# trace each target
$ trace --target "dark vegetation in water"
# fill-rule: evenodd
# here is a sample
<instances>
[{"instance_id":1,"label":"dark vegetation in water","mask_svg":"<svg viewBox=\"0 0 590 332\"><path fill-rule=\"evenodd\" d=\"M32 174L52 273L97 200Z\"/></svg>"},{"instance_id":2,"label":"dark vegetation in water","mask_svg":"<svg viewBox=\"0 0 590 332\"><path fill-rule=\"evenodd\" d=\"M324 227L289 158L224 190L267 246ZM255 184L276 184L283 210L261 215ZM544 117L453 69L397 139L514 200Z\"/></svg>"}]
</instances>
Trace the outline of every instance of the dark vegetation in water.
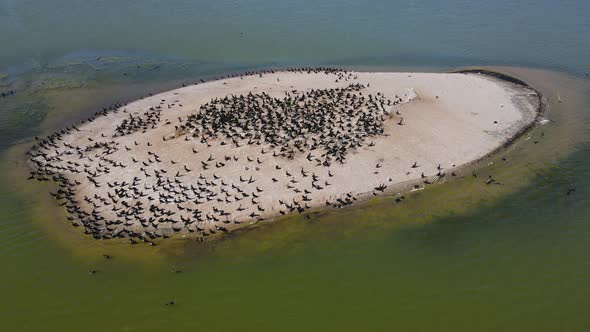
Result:
<instances>
[{"instance_id":1,"label":"dark vegetation in water","mask_svg":"<svg viewBox=\"0 0 590 332\"><path fill-rule=\"evenodd\" d=\"M0 143L0 147L8 142L25 138L30 134L32 128L38 127L48 114L49 107L43 100L24 100L24 98L14 99L10 98L4 100L0 99Z\"/></svg>"},{"instance_id":2,"label":"dark vegetation in water","mask_svg":"<svg viewBox=\"0 0 590 332\"><path fill-rule=\"evenodd\" d=\"M30 64L26 66L7 68L7 73L0 73L0 151L16 142L38 135L39 126L50 112L65 113L64 108L70 108L69 104L57 104L47 98L50 93L60 102L76 89L85 89L117 84L129 86L143 86L153 82L160 82L161 89L167 89L165 82L212 77L222 71L229 72L244 68L238 65L231 66L187 60L169 59L146 55L101 52L99 53L76 53L46 62ZM128 100L137 99L137 96L129 95Z\"/></svg>"}]
</instances>

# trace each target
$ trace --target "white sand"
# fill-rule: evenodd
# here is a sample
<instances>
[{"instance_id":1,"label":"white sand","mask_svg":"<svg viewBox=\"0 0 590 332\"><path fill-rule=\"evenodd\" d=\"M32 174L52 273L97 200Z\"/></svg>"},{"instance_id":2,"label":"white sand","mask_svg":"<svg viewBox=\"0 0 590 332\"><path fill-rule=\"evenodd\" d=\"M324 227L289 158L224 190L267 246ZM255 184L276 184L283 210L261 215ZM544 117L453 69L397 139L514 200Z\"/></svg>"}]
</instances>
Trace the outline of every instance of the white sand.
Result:
<instances>
[{"instance_id":1,"label":"white sand","mask_svg":"<svg viewBox=\"0 0 590 332\"><path fill-rule=\"evenodd\" d=\"M134 177L140 178L138 187L145 195L157 198L151 203L177 213L172 217L179 220L174 225L183 232L203 229L206 234L220 226L230 229L261 219L266 219L288 210L279 200L289 203L295 201L310 207L326 206L326 201L337 204L336 199L376 192L374 188L380 185L391 187L398 183L412 181L423 186L422 173L430 177L439 172L438 165L448 177L452 168L480 158L499 147L535 118L537 108L535 91L483 75L473 74L395 73L354 72L349 80L337 80L337 75L321 73L279 72L270 74L246 76L192 85L133 102L92 122L79 126L80 131L72 131L59 142L81 147L100 142L115 141L119 149L108 155L102 155L105 150L85 154L93 159L79 159L78 154L64 155L51 163L71 168L59 171L65 176L80 182L75 196L89 214L93 207L84 201L85 195L97 202L96 211L108 220L123 220L111 210L117 203L106 206L98 203L94 195L109 200L108 195L115 192L106 182L132 182ZM307 152L298 154L291 160L260 153L262 149L271 150L268 146L243 144L238 148L230 144L220 146L221 139L209 142L211 146L200 143L198 138L186 140L183 134L163 142L162 137L175 137L175 125L213 98L220 98L230 95L266 92L275 97L283 97L286 91L344 87L352 83L370 84L362 91L363 95L380 93L393 100L396 95L403 99L404 104L386 108L393 115L385 122L385 135L367 138L365 143L374 142L374 146L365 145L349 153L344 164L335 162L329 167L317 166L317 162L306 160ZM191 219L190 213L178 210L176 203L164 204L157 201L158 194L149 189L155 182L154 169L165 169L172 182L177 171L182 175L177 180L187 186L207 185L198 178L199 174L213 182L213 175L220 178L209 189L220 194L221 182L234 194L229 184L235 184L248 193L255 192L259 207L251 202L251 196L237 202L226 203L214 200L197 205L180 204L201 211L204 219L207 214L217 215L218 220L183 224L178 216ZM154 129L113 138L114 129L130 114L140 114L157 105L162 105L162 120ZM114 234L125 228L141 233L145 230L155 231L154 227L142 228L137 220L128 220L125 224L111 225L110 230ZM86 172L72 173L73 163L77 161L79 170L99 171L95 179L100 185L99 189L88 181ZM126 200L132 205L141 200L144 205L146 219L151 215L148 209L150 202L136 194ZM223 167L203 170L201 163L210 157L214 158L212 165L221 160L227 164ZM111 166L99 159L101 155L124 164L125 168ZM171 234L172 223L160 224L158 234ZM311 185L313 172L324 189L314 190ZM161 161L145 167L142 163L155 160L147 151L155 153ZM293 192L294 188L311 191L305 196L310 200L303 202L301 193ZM240 177L255 179L251 184L240 182ZM239 157L238 161L224 161L225 156ZM51 155L65 148L43 150ZM221 216L213 208L230 213ZM144 168L152 176L148 178L140 168ZM304 178L301 168L310 173ZM103 173L105 166L109 166L109 173ZM261 215L251 218L251 212ZM247 155L255 161L247 162ZM403 125L397 124L403 116ZM132 157L141 162L132 163ZM192 170L188 174L183 166Z\"/></svg>"}]
</instances>

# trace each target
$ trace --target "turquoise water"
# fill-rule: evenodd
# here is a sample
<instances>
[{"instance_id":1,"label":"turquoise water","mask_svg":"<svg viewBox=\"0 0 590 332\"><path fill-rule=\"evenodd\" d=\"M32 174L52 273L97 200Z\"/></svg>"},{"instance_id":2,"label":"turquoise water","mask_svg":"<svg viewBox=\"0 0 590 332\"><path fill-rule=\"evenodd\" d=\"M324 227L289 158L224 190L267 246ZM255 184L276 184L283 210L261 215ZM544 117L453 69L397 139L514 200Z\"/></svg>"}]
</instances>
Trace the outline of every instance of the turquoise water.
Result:
<instances>
[{"instance_id":1,"label":"turquoise water","mask_svg":"<svg viewBox=\"0 0 590 332\"><path fill-rule=\"evenodd\" d=\"M590 321L585 312L590 302L590 223L590 115L590 85L586 76L590 71L590 36L589 1L268 1L64 1L0 1L0 92L14 90L15 95L0 99L0 262L0 325L11 331L72 330L101 331L156 331L167 330L228 331L242 330L275 331L587 331ZM490 189L472 176L413 195L401 205L386 197L350 209L320 212L309 220L290 218L212 244L164 243L154 249L88 239L67 224L63 210L48 196L49 187L25 181L24 153L33 136L56 130L118 100L131 100L151 91L165 90L199 78L263 66L340 64L362 69L444 71L471 65L500 65L550 69L541 71L518 68L498 68L532 83L546 95L552 122L532 132L530 141L523 141L477 168L481 178L491 173L506 184ZM556 91L560 91L564 103L556 103ZM106 261L101 254L109 253L115 257ZM94 277L87 274L90 269L100 270ZM173 308L164 304L173 299L177 303ZM171 273L171 266L184 272Z\"/></svg>"}]
</instances>

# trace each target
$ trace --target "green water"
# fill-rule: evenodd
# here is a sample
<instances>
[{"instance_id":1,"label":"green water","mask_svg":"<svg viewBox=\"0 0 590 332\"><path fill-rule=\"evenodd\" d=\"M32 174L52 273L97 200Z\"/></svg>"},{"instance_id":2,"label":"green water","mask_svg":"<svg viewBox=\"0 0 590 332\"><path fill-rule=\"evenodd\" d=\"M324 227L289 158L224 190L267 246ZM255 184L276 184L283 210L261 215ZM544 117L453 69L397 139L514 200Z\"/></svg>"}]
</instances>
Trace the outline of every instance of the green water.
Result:
<instances>
[{"instance_id":1,"label":"green water","mask_svg":"<svg viewBox=\"0 0 590 332\"><path fill-rule=\"evenodd\" d=\"M585 312L590 302L590 203L590 115L590 85L585 75L589 68L587 2L577 1L545 1L353 2L267 1L167 2L105 1L91 5L74 1L0 1L0 92L14 89L17 93L0 101L0 325L10 331L159 331L163 330L244 331L588 331L590 322ZM309 220L292 216L206 245L177 239L152 247L89 239L67 223L64 212L48 194L51 186L26 181L25 151L35 137L84 118L104 105L175 87L202 77L260 67L328 63L348 65L364 70L402 70L445 71L468 65L513 65L496 69L528 81L545 95L550 123L538 127L505 151L461 172L464 177L411 195L399 205L390 197L378 198L350 209L318 211ZM488 187L481 182L490 173L505 185ZM471 177L472 167L480 175ZM184 271L172 274L171 267ZM115 256L104 260L102 253ZM557 102L557 90L564 102ZM164 305L173 299L176 306Z\"/></svg>"}]
</instances>

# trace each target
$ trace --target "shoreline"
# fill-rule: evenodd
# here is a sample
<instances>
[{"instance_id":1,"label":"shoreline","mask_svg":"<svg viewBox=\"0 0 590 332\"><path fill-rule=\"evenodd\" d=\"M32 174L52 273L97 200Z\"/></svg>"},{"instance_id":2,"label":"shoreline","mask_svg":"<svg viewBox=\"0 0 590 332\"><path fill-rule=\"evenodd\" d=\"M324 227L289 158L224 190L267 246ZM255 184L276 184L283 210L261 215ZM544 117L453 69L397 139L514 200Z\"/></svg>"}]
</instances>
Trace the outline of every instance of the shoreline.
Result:
<instances>
[{"instance_id":1,"label":"shoreline","mask_svg":"<svg viewBox=\"0 0 590 332\"><path fill-rule=\"evenodd\" d=\"M504 143L480 158L472 161L463 165L466 166L478 163L485 159L487 159L507 149L514 144L528 133L530 133L536 126L546 113L547 109L547 105L543 100L543 94L537 89L536 89L524 81L509 75L496 71L485 69L462 69L464 70L453 71L459 73L468 73L466 74L475 73L491 77L514 84L520 85L535 92L538 100L534 119L527 125L523 127Z\"/></svg>"},{"instance_id":2,"label":"shoreline","mask_svg":"<svg viewBox=\"0 0 590 332\"><path fill-rule=\"evenodd\" d=\"M510 136L507 140L493 150L476 159L465 162L457 165L452 167L448 167L448 165L445 165L445 169L451 169L455 170L469 164L477 163L477 162L490 156L505 148L510 145L516 140L533 127L541 113L540 113L542 106L542 102L540 107L535 107L535 115L531 121L525 126L520 128L515 134ZM387 186L389 190L384 189L383 192L388 191L386 192L390 193L393 187L403 186L407 186L410 182L416 181L416 179L408 179L407 181L395 182L389 184L388 182ZM366 196L370 197L371 190L363 192L355 192L354 196L361 200L365 200ZM422 75L446 75L444 74L435 74L413 73L394 73L400 75L410 75L408 76L415 75L419 76ZM412 106L413 100L410 98L402 103L401 99L399 104L402 109L407 105ZM173 94L177 91L181 90L182 89L173 90L156 95L153 96L153 98L163 95L168 94ZM383 75L389 74L393 73L375 73L363 74L363 72L352 72L352 73L360 75L385 74ZM316 204L304 209L304 211L313 207L313 212L317 209L321 209L318 204ZM223 79L209 82L206 82L212 84L223 82L222 84L226 84ZM275 213L269 214L268 218L274 218L279 215L277 211L273 212ZM127 105L121 105L116 106L113 111L126 107ZM289 71L285 72L275 72L279 75L289 73ZM542 96L536 91L535 92L540 101ZM188 232L182 232L181 228L179 234L188 235ZM227 231L234 229L234 228L220 226L226 228ZM84 130L84 126L82 126L75 130ZM167 237L173 235L173 234L165 234L162 236ZM268 75L273 75L276 73L271 70L268 71L272 73ZM236 228L235 229L240 228L248 228L243 226L235 227ZM526 89L534 90L527 85ZM423 97L418 94L417 98L420 99ZM236 79L234 77L225 80ZM140 99L135 102L139 102L144 99ZM342 204L345 206L351 205L349 204ZM223 177L223 174L220 173L220 176ZM221 230L222 233L226 231ZM251 75L257 75L256 73ZM384 193L377 194L380 195ZM302 213L303 211L298 211ZM103 238L102 236L98 238ZM375 193L375 190L372 191ZM307 204L304 205L307 207ZM515 82L509 82L514 83ZM389 181L392 182L392 180ZM356 201L356 199L353 200ZM219 231L219 229L216 230ZM282 78L284 77L279 77ZM372 83L374 82L369 82ZM404 126L399 126L402 127ZM440 169L439 172L440 174ZM249 223L244 223L247 224ZM212 234L214 233L209 233ZM146 236L141 236L144 237ZM152 236L147 236L150 237Z\"/></svg>"}]
</instances>

